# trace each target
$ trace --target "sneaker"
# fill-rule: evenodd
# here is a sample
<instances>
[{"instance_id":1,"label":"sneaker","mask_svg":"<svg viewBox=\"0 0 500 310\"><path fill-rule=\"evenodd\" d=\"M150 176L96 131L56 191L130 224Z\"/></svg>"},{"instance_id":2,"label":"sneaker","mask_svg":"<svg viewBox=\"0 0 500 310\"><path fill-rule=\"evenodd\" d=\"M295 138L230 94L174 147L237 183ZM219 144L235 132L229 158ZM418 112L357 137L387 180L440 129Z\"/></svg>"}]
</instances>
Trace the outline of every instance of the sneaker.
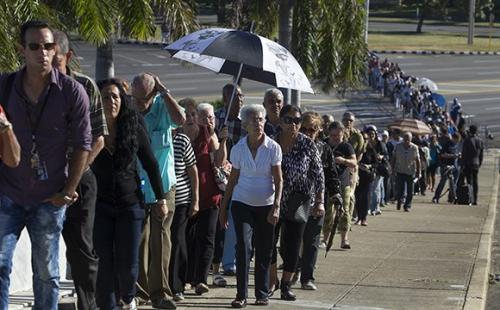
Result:
<instances>
[{"instance_id":1,"label":"sneaker","mask_svg":"<svg viewBox=\"0 0 500 310\"><path fill-rule=\"evenodd\" d=\"M213 276L213 282L212 280L213 285L217 286L218 287L225 287L227 284L227 282L225 278L219 273L215 273Z\"/></svg>"},{"instance_id":2,"label":"sneaker","mask_svg":"<svg viewBox=\"0 0 500 310\"><path fill-rule=\"evenodd\" d=\"M162 299L155 301L152 303L152 307L156 309L176 309L177 307L174 301L169 299L163 298Z\"/></svg>"},{"instance_id":3,"label":"sneaker","mask_svg":"<svg viewBox=\"0 0 500 310\"><path fill-rule=\"evenodd\" d=\"M439 199L435 197L432 199L432 203L439 204Z\"/></svg>"},{"instance_id":4,"label":"sneaker","mask_svg":"<svg viewBox=\"0 0 500 310\"><path fill-rule=\"evenodd\" d=\"M317 290L317 287L312 280L310 280L306 282L301 284L301 288L304 290Z\"/></svg>"},{"instance_id":5,"label":"sneaker","mask_svg":"<svg viewBox=\"0 0 500 310\"><path fill-rule=\"evenodd\" d=\"M381 215L382 213L380 209L378 209L374 211L374 215Z\"/></svg>"},{"instance_id":6,"label":"sneaker","mask_svg":"<svg viewBox=\"0 0 500 310\"><path fill-rule=\"evenodd\" d=\"M207 285L203 283L198 283L195 288L195 292L197 295L201 295L208 292L209 290L208 286Z\"/></svg>"},{"instance_id":7,"label":"sneaker","mask_svg":"<svg viewBox=\"0 0 500 310\"><path fill-rule=\"evenodd\" d=\"M176 303L177 302L181 301L185 299L184 294L181 292L177 293L175 293L173 297L173 299Z\"/></svg>"},{"instance_id":8,"label":"sneaker","mask_svg":"<svg viewBox=\"0 0 500 310\"><path fill-rule=\"evenodd\" d=\"M325 249L327 246L326 242L325 241L321 241L321 242L318 247L321 249Z\"/></svg>"},{"instance_id":9,"label":"sneaker","mask_svg":"<svg viewBox=\"0 0 500 310\"><path fill-rule=\"evenodd\" d=\"M186 283L184 286L184 291L189 291L193 289L192 285L190 283Z\"/></svg>"},{"instance_id":10,"label":"sneaker","mask_svg":"<svg viewBox=\"0 0 500 310\"><path fill-rule=\"evenodd\" d=\"M137 304L135 298L129 303L128 304L122 301L121 303L122 303L121 309L128 310L137 310Z\"/></svg>"}]
</instances>

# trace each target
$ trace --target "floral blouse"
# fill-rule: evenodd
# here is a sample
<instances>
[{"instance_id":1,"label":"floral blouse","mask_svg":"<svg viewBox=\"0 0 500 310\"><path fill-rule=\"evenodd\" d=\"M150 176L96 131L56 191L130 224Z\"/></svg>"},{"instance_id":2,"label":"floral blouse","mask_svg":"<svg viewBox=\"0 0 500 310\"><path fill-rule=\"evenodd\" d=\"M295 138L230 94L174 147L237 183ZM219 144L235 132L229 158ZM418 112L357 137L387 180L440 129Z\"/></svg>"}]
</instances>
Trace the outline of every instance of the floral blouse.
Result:
<instances>
[{"instance_id":1,"label":"floral blouse","mask_svg":"<svg viewBox=\"0 0 500 310\"><path fill-rule=\"evenodd\" d=\"M321 158L318 150L314 142L309 138L303 134L299 133L291 150L287 154L283 153L282 165L283 179L283 189L281 201L281 215L284 215L286 211L286 202L289 196L294 192L309 194L313 202L315 201L316 193L324 192L324 176ZM278 136L276 136L276 141Z\"/></svg>"}]
</instances>

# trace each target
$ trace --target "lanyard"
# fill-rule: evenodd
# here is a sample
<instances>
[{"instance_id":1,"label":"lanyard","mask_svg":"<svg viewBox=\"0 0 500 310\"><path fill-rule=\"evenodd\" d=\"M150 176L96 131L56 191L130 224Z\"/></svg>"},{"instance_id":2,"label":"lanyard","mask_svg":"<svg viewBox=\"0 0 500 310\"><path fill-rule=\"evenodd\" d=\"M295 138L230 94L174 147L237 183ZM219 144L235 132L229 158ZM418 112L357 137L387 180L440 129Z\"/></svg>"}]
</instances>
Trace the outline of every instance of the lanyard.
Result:
<instances>
[{"instance_id":1,"label":"lanyard","mask_svg":"<svg viewBox=\"0 0 500 310\"><path fill-rule=\"evenodd\" d=\"M26 108L26 111L27 123L30 130L32 139L33 149L36 150L36 136L40 123L42 117L46 106L47 104L51 89L50 85L49 88L45 97L42 104L40 112L34 123L32 119L30 111L30 107Z\"/></svg>"}]
</instances>

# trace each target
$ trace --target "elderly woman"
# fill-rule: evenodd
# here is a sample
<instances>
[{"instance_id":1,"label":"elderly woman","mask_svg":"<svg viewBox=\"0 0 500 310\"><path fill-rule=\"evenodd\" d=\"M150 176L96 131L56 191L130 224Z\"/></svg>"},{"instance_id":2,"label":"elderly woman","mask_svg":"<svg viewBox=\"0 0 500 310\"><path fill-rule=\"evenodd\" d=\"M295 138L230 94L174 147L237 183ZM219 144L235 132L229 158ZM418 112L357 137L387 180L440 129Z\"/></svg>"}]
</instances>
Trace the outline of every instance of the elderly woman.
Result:
<instances>
[{"instance_id":1,"label":"elderly woman","mask_svg":"<svg viewBox=\"0 0 500 310\"><path fill-rule=\"evenodd\" d=\"M237 240L237 251L236 255L237 295L230 305L235 308L241 308L246 306L250 261L252 250L252 236L255 243L255 287L256 305L267 305L269 289L269 268L273 251L274 225L278 222L282 187L282 178L281 165L282 155L280 145L264 134L265 110L261 105L247 105L241 110L242 124L247 131L248 135L232 148L231 157L233 168L231 172L221 208L220 219L222 225L227 227L227 208L232 198L232 205L231 209L234 222Z\"/></svg>"},{"instance_id":2,"label":"elderly woman","mask_svg":"<svg viewBox=\"0 0 500 310\"><path fill-rule=\"evenodd\" d=\"M188 225L191 232L189 239L187 280L194 288L196 294L200 295L208 292L207 278L214 254L215 237L220 203L222 199L221 192L217 186L214 171L214 166L219 166L221 162L225 160L225 143L220 143L214 131L214 120L213 107L208 104L197 104L193 99L187 98L178 103L186 109L186 121L182 128L183 132L189 137L195 154L199 183L199 211L196 216L192 217ZM211 153L215 153L213 163Z\"/></svg>"},{"instance_id":3,"label":"elderly woman","mask_svg":"<svg viewBox=\"0 0 500 310\"><path fill-rule=\"evenodd\" d=\"M317 290L314 280L313 273L317 258L322 228L325 221L325 216L316 217L311 215L307 221L303 236L302 252L300 264L300 276L301 288L307 290ZM302 119L302 123L300 131L313 140L318 150L321 160L325 177L325 185L334 185L332 178L337 178L337 171L332 150L325 142L321 141L319 137L322 129L322 118L317 112L304 112ZM299 268L298 269L295 278L298 278Z\"/></svg>"},{"instance_id":4,"label":"elderly woman","mask_svg":"<svg viewBox=\"0 0 500 310\"><path fill-rule=\"evenodd\" d=\"M299 258L300 249L307 220L305 221L297 219L295 209L301 209L316 218L324 216L324 174L320 155L314 142L300 131L302 116L300 108L288 104L280 111L280 126L281 130L275 137L283 152L283 159L282 166L284 183L281 204L280 222L282 227L282 237L280 243L283 261L283 273L280 287L282 300L295 300L296 296L291 290L291 280L296 270ZM275 247L273 254L272 276L275 276L277 252ZM297 207L297 197L302 197L302 203Z\"/></svg>"},{"instance_id":5,"label":"elderly woman","mask_svg":"<svg viewBox=\"0 0 500 310\"><path fill-rule=\"evenodd\" d=\"M156 207L151 211L163 216L168 212L158 165L151 148L145 129L139 123L139 115L130 105L129 98L126 94L120 81L115 79L110 79L98 83L103 99L103 106L109 130L109 135L105 137L105 147L96 158L91 167L96 177L98 187L94 231L94 242L96 251L99 257L96 298L99 308L105 310L115 309L117 303L114 296L119 296L124 309L136 309L135 298L136 288L135 284L137 280L139 268L139 243L145 211L141 205L142 195L139 176L137 170L136 157L147 173L153 188L157 201ZM117 277L119 286L114 285Z\"/></svg>"}]
</instances>

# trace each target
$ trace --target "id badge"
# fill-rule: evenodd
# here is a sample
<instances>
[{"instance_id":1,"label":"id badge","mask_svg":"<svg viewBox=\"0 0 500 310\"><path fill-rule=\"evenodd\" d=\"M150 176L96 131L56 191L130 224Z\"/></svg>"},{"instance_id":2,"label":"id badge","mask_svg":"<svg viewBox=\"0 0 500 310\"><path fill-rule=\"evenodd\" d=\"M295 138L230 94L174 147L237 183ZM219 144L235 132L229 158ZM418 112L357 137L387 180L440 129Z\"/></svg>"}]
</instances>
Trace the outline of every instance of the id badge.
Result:
<instances>
[{"instance_id":1,"label":"id badge","mask_svg":"<svg viewBox=\"0 0 500 310\"><path fill-rule=\"evenodd\" d=\"M36 179L40 181L44 181L48 179L48 172L47 170L45 161L41 161L39 157L38 152L34 151L32 154L30 162L31 162L31 167L34 171L35 173Z\"/></svg>"}]
</instances>

